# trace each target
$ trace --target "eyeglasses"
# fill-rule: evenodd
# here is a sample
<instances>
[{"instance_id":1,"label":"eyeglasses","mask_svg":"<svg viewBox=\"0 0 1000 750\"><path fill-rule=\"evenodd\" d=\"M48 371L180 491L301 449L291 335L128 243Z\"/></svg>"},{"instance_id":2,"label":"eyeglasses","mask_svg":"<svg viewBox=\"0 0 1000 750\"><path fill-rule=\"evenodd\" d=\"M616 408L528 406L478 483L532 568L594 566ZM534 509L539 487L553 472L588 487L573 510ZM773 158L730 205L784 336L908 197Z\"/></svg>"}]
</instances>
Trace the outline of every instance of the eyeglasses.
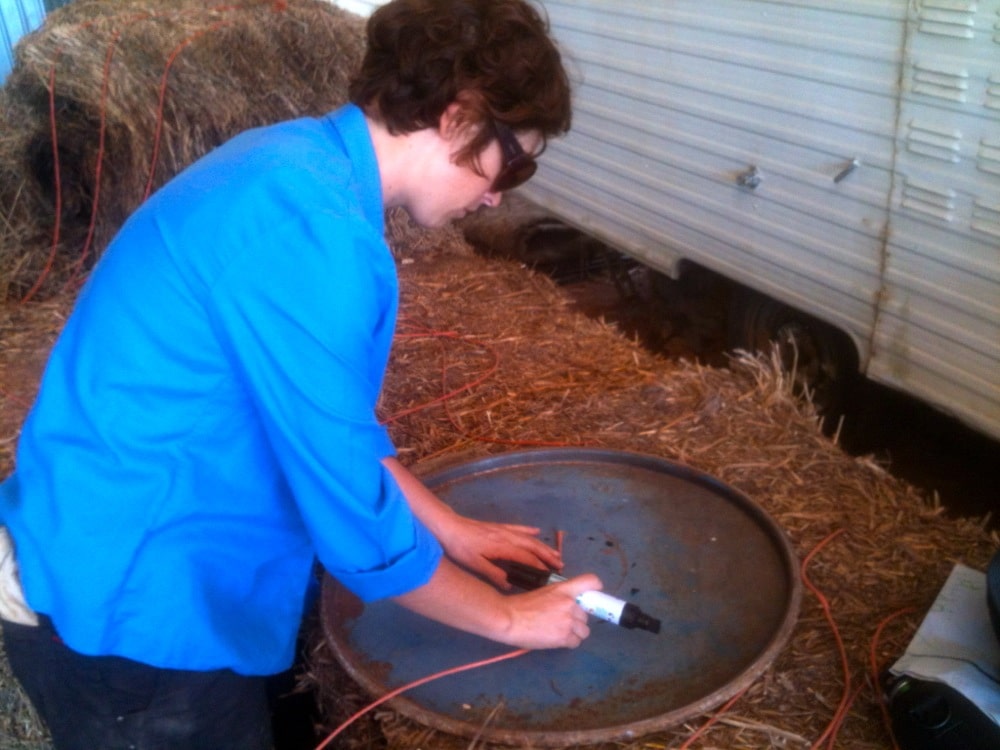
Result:
<instances>
[{"instance_id":1,"label":"eyeglasses","mask_svg":"<svg viewBox=\"0 0 1000 750\"><path fill-rule=\"evenodd\" d=\"M502 123L494 121L493 125L502 153L502 166L491 186L491 192L504 192L520 186L533 176L537 169L537 163L534 156L525 152L512 130Z\"/></svg>"}]
</instances>

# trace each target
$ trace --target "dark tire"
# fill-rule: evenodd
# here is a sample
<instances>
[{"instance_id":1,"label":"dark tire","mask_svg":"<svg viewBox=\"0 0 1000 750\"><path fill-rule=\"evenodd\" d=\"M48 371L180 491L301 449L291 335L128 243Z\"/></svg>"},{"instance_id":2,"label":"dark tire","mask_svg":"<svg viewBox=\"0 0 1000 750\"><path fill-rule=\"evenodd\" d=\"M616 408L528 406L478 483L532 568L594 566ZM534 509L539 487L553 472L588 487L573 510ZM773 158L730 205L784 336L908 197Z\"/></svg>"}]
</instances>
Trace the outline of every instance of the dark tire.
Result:
<instances>
[{"instance_id":1,"label":"dark tire","mask_svg":"<svg viewBox=\"0 0 1000 750\"><path fill-rule=\"evenodd\" d=\"M752 290L743 289L734 294L727 328L729 348L769 354L772 350L772 343L777 344L783 369L794 376L794 393L811 399L818 412L825 417L836 416L842 413L858 374L858 357L854 345L846 334L816 318Z\"/></svg>"}]
</instances>

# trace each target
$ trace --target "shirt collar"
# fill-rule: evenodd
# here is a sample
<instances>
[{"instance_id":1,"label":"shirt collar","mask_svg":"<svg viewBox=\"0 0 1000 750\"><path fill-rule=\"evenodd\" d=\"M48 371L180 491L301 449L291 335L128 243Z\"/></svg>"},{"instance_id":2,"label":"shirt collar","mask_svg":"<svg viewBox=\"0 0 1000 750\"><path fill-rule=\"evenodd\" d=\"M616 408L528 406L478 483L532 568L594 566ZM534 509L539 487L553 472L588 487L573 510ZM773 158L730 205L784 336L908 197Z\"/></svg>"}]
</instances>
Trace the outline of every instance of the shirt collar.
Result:
<instances>
[{"instance_id":1,"label":"shirt collar","mask_svg":"<svg viewBox=\"0 0 1000 750\"><path fill-rule=\"evenodd\" d=\"M367 221L384 233L385 211L383 201L380 173L373 144L366 119L362 110L354 104L348 104L328 115L328 122L339 135L346 153L353 166L354 180L358 188L359 201Z\"/></svg>"}]
</instances>

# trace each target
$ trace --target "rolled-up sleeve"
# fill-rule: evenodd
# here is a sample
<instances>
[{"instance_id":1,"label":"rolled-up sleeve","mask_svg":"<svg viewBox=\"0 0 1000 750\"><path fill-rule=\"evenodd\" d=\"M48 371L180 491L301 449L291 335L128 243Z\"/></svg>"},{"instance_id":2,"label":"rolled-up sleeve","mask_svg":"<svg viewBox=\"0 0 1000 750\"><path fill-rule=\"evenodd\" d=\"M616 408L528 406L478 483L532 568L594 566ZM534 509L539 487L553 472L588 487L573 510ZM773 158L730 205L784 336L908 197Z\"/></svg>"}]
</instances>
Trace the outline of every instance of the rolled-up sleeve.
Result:
<instances>
[{"instance_id":1,"label":"rolled-up sleeve","mask_svg":"<svg viewBox=\"0 0 1000 750\"><path fill-rule=\"evenodd\" d=\"M391 254L369 224L331 213L300 217L272 231L290 251L285 263L265 265L248 253L231 262L215 282L210 294L212 323L246 388L288 488L288 500L296 505L321 564L359 596L367 600L405 593L429 580L442 555L439 543L412 513L395 480L380 461L396 452L375 411L395 326L398 286Z\"/></svg>"}]
</instances>

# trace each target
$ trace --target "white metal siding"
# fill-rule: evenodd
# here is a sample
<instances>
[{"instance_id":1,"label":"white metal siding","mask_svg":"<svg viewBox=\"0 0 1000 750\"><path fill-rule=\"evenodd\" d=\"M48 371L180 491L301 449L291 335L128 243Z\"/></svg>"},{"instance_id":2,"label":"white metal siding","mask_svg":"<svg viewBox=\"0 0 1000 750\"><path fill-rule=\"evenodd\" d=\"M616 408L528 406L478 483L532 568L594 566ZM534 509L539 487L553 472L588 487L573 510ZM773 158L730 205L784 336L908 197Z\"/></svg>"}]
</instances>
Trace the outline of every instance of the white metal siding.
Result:
<instances>
[{"instance_id":1,"label":"white metal siding","mask_svg":"<svg viewBox=\"0 0 1000 750\"><path fill-rule=\"evenodd\" d=\"M707 14L705 4L689 0L668 3L548 0L555 35L579 71L573 133L550 147L536 181L524 189L530 198L658 268L674 274L678 260L687 258L818 314L852 334L864 358L879 284L882 239L888 218L900 51L903 40L904 3L850 1L801 3L718 0ZM737 185L737 177L753 165L761 172L760 186L753 190ZM838 184L833 179L856 157L863 165Z\"/></svg>"}]
</instances>

